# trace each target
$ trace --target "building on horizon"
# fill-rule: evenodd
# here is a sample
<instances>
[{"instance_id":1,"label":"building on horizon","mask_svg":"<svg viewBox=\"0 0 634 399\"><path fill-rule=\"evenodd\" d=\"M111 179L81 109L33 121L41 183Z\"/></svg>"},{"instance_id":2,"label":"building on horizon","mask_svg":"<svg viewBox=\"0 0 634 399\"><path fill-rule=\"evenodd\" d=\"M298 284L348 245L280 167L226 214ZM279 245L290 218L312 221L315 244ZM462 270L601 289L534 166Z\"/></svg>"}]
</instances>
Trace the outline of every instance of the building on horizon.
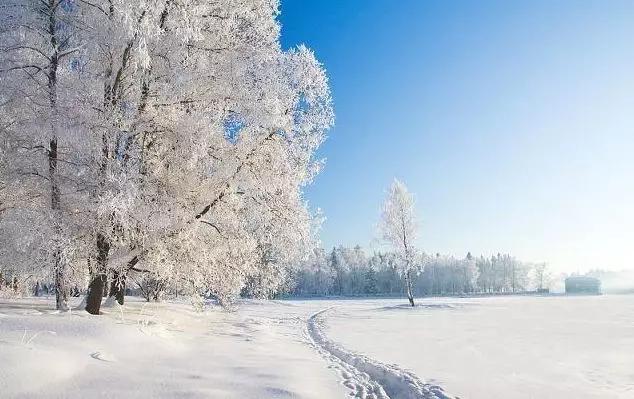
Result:
<instances>
[{"instance_id":1,"label":"building on horizon","mask_svg":"<svg viewBox=\"0 0 634 399\"><path fill-rule=\"evenodd\" d=\"M565 290L566 294L601 294L601 282L598 278L586 276L572 276L565 279Z\"/></svg>"}]
</instances>

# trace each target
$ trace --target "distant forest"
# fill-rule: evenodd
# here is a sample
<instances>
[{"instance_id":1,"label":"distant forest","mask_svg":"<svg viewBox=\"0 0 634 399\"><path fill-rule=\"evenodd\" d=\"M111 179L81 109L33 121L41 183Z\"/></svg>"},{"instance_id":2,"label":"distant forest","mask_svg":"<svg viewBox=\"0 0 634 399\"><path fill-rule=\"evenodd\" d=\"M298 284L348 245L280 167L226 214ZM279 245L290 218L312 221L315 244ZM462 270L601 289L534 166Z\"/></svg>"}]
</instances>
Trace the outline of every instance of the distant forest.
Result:
<instances>
[{"instance_id":1,"label":"distant forest","mask_svg":"<svg viewBox=\"0 0 634 399\"><path fill-rule=\"evenodd\" d=\"M417 257L415 268L416 272L413 278L413 293L417 296L440 295L453 295L479 293L516 293L546 288L549 284L549 274L545 263L531 264L523 262L508 254L498 254L492 257L474 256L470 252L463 258L438 254L433 255L423 254ZM360 246L350 248L341 246L332 249L328 254L324 249L316 249L310 258L296 271L290 293L295 296L353 296L376 295L401 295L405 289L405 279L398 266L399 258L393 253L375 253L368 257Z\"/></svg>"}]
</instances>

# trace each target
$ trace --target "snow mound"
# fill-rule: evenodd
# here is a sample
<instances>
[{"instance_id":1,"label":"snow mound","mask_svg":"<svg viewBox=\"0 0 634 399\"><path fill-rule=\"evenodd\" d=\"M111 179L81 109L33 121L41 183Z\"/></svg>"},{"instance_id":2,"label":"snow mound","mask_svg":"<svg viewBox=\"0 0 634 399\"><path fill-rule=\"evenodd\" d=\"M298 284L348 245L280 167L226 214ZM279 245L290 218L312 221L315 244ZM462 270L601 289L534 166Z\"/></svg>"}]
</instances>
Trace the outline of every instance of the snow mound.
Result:
<instances>
[{"instance_id":1,"label":"snow mound","mask_svg":"<svg viewBox=\"0 0 634 399\"><path fill-rule=\"evenodd\" d=\"M313 314L308 320L308 333L314 346L321 355L332 363L332 367L339 370L344 380L343 384L351 390L353 397L364 399L452 399L440 386L423 382L414 374L400 368L396 365L387 365L363 355L351 352L327 338L323 331L324 320L323 315L332 308L327 308Z\"/></svg>"}]
</instances>

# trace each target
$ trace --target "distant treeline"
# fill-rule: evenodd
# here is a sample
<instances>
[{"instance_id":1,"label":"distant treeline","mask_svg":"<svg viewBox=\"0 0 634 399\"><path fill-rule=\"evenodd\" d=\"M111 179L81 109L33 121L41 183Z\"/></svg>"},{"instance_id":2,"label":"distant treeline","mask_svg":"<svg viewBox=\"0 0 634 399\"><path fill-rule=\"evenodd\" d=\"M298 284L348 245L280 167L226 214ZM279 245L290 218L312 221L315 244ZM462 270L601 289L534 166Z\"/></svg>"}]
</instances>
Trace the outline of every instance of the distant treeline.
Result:
<instances>
[{"instance_id":1,"label":"distant treeline","mask_svg":"<svg viewBox=\"0 0 634 399\"><path fill-rule=\"evenodd\" d=\"M507 254L500 254L490 257L474 257L469 253L463 258L438 254L433 255L423 254L417 258L416 274L413 278L415 296L440 295L453 295L473 293L510 293L541 289L547 286L545 264L534 265L522 262ZM322 249L315 250L310 259L295 272L294 283L290 293L296 296L352 296L375 295L401 295L405 288L404 276L399 272L399 258L393 253L375 253L368 257L360 247L348 248L340 246L327 253Z\"/></svg>"}]
</instances>

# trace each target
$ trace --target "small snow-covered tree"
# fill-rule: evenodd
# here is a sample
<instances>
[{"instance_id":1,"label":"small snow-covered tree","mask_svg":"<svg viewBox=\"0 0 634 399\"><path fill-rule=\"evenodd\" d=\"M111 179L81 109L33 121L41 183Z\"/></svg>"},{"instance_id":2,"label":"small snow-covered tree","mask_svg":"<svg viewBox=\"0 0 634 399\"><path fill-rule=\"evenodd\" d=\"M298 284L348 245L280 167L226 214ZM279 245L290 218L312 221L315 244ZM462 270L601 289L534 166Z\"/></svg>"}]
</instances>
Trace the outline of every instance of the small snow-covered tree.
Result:
<instances>
[{"instance_id":1,"label":"small snow-covered tree","mask_svg":"<svg viewBox=\"0 0 634 399\"><path fill-rule=\"evenodd\" d=\"M329 264L331 271L333 275L333 282L332 286L331 293L337 295L343 295L346 282L347 278L348 267L344 258L341 253L341 247L337 248L333 248L329 256Z\"/></svg>"},{"instance_id":2,"label":"small snow-covered tree","mask_svg":"<svg viewBox=\"0 0 634 399\"><path fill-rule=\"evenodd\" d=\"M536 290L541 291L545 289L549 288L551 280L551 274L548 268L548 264L545 262L540 262L542 263L537 263L533 265L533 284Z\"/></svg>"},{"instance_id":3,"label":"small snow-covered tree","mask_svg":"<svg viewBox=\"0 0 634 399\"><path fill-rule=\"evenodd\" d=\"M373 267L369 264L365 271L364 280L365 278L364 285L364 293L368 295L376 295L378 292L377 277L376 272Z\"/></svg>"},{"instance_id":4,"label":"small snow-covered tree","mask_svg":"<svg viewBox=\"0 0 634 399\"><path fill-rule=\"evenodd\" d=\"M312 252L309 258L301 264L300 268L295 274L295 286L293 292L295 295L306 296L325 296L330 293L332 286L334 275L328 265L328 261L327 256L323 248L315 248Z\"/></svg>"},{"instance_id":5,"label":"small snow-covered tree","mask_svg":"<svg viewBox=\"0 0 634 399\"><path fill-rule=\"evenodd\" d=\"M476 284L478 277L478 270L476 266L476 261L470 251L462 261L461 274L461 291L464 293L472 292L475 290Z\"/></svg>"},{"instance_id":6,"label":"small snow-covered tree","mask_svg":"<svg viewBox=\"0 0 634 399\"><path fill-rule=\"evenodd\" d=\"M401 272L405 278L406 291L409 302L411 306L415 306L412 288L412 279L415 272L415 261L416 255L415 242L418 230L418 227L415 214L415 204L413 196L407 189L403 183L396 179L392 183L383 205L379 227L383 237L394 249L398 253L400 260Z\"/></svg>"}]
</instances>

